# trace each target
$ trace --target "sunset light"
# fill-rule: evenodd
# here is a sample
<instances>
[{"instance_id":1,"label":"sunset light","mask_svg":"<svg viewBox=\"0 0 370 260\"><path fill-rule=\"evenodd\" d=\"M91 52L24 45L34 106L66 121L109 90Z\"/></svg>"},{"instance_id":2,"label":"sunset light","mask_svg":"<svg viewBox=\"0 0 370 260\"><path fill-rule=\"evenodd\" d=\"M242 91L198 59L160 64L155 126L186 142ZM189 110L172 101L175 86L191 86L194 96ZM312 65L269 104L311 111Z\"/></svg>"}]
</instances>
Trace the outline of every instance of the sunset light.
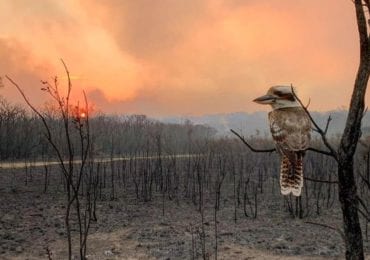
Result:
<instances>
[{"instance_id":1,"label":"sunset light","mask_svg":"<svg viewBox=\"0 0 370 260\"><path fill-rule=\"evenodd\" d=\"M0 29L0 51L3 58L0 64L1 71L27 82L26 92L41 104L45 98L36 91L41 80L47 80L56 75L65 77L59 59L63 57L71 72L71 77L77 94L84 88L90 100L94 101L98 109L106 112L147 114L154 116L177 115L198 115L242 111L249 112L264 109L250 101L256 96L260 95L269 87L275 84L294 84L304 100L312 99L311 110L329 110L344 106L348 108L350 91L356 70L358 54L358 47L353 3L349 0L303 1L290 0L286 1L254 0L250 1L222 0L159 1L154 5L148 0L122 1L96 1L76 0L56 1L51 0L27 2L21 1L0 1L0 14L5 22ZM12 88L3 88L2 94L15 101L21 101Z\"/></svg>"},{"instance_id":2,"label":"sunset light","mask_svg":"<svg viewBox=\"0 0 370 260\"><path fill-rule=\"evenodd\" d=\"M0 0L0 224L0 259L169 259L173 260L194 259L323 259L370 260L370 122L368 84L370 77L370 0L54 0Z\"/></svg>"},{"instance_id":3,"label":"sunset light","mask_svg":"<svg viewBox=\"0 0 370 260\"><path fill-rule=\"evenodd\" d=\"M82 119L86 118L86 113L85 112L81 112L80 115L80 116Z\"/></svg>"}]
</instances>

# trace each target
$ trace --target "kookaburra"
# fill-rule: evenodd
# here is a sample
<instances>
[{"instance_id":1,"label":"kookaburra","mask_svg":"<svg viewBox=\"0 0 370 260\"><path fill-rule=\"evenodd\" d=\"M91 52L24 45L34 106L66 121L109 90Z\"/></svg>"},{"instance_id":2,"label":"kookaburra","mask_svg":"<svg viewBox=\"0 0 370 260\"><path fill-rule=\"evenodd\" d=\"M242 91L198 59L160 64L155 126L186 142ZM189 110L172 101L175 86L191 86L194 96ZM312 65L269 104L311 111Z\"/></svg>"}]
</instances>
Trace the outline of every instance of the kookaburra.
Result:
<instances>
[{"instance_id":1,"label":"kookaburra","mask_svg":"<svg viewBox=\"0 0 370 260\"><path fill-rule=\"evenodd\" d=\"M295 196L300 196L303 185L303 158L305 151L309 146L311 131L311 123L310 119L295 97L290 86L273 86L268 91L266 95L257 98L253 101L260 104L270 104L273 110L268 115L271 133L276 145L277 150L281 157L280 180L281 194L286 195L291 193Z\"/></svg>"}]
</instances>

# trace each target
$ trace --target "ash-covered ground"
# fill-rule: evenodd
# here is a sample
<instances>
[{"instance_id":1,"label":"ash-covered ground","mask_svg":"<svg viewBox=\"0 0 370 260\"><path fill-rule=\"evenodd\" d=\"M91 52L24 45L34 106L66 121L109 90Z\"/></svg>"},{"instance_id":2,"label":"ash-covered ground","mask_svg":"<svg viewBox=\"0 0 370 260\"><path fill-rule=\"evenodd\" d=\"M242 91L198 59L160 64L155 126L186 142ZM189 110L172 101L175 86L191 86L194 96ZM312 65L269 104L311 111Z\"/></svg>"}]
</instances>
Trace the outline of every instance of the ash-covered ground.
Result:
<instances>
[{"instance_id":1,"label":"ash-covered ground","mask_svg":"<svg viewBox=\"0 0 370 260\"><path fill-rule=\"evenodd\" d=\"M146 202L136 198L133 188L129 186L125 188L116 186L117 199L111 200L107 194L97 201L97 221L92 223L88 244L88 259L202 259L202 240L205 244L206 258L215 259L215 234L214 207L209 195L205 200L204 221L205 239L201 235L201 215L198 209L199 205L194 205L191 199L169 199L166 195L164 201L161 193L155 191L151 201ZM217 253L218 259L344 259L344 243L340 233L329 228L306 223L312 222L340 228L342 223L339 205L335 205L329 209L322 209L321 214L303 218L292 218L284 208L284 198L277 195L272 197L267 194L260 194L258 200L258 210L256 219L244 216L243 205L238 205L235 222L234 207L234 200L232 196L222 196L220 209L217 213ZM42 168L36 168L27 174L27 186L24 169L1 170L0 179L0 259L67 259L66 231L64 227L65 197L60 174L56 166L50 169L50 184L44 194L44 176ZM74 257L78 260L78 235L75 227L73 235L74 243ZM365 248L368 256L370 252L370 243L365 239Z\"/></svg>"}]
</instances>

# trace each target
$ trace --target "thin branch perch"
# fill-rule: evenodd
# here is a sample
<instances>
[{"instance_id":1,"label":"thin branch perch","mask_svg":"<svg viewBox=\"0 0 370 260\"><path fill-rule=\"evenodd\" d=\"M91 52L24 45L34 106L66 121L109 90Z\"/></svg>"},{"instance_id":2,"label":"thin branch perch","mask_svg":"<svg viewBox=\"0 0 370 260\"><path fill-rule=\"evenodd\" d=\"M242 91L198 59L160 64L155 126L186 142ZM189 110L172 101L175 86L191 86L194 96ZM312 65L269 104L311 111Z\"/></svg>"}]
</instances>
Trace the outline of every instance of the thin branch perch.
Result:
<instances>
[{"instance_id":1,"label":"thin branch perch","mask_svg":"<svg viewBox=\"0 0 370 260\"><path fill-rule=\"evenodd\" d=\"M242 136L234 130L232 129L229 130L240 139L251 151L258 153L269 153L276 152L276 148L264 149L259 149L255 148L248 143L243 136ZM318 153L329 156L332 156L331 152L325 151L310 147L306 150Z\"/></svg>"},{"instance_id":2,"label":"thin branch perch","mask_svg":"<svg viewBox=\"0 0 370 260\"><path fill-rule=\"evenodd\" d=\"M251 151L258 153L269 153L276 152L276 148L266 149L257 149L251 146L245 139L245 138L232 129L229 130L238 137Z\"/></svg>"}]
</instances>

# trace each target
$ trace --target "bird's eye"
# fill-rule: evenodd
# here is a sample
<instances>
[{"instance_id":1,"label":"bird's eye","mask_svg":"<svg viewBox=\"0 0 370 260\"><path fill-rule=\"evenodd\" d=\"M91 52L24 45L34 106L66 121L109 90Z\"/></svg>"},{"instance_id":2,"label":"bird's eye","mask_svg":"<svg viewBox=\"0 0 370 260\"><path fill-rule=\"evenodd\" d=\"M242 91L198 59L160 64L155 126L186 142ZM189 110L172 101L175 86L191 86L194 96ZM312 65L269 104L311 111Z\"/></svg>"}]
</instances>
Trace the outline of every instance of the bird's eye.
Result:
<instances>
[{"instance_id":1,"label":"bird's eye","mask_svg":"<svg viewBox=\"0 0 370 260\"><path fill-rule=\"evenodd\" d=\"M292 93L285 93L281 91L277 90L276 89L273 93L273 94L278 97L273 101L275 101L277 99L282 99L294 102L295 100L295 99Z\"/></svg>"},{"instance_id":2,"label":"bird's eye","mask_svg":"<svg viewBox=\"0 0 370 260\"><path fill-rule=\"evenodd\" d=\"M282 96L283 94L284 93L278 90L275 90L274 93L274 95L278 96Z\"/></svg>"}]
</instances>

